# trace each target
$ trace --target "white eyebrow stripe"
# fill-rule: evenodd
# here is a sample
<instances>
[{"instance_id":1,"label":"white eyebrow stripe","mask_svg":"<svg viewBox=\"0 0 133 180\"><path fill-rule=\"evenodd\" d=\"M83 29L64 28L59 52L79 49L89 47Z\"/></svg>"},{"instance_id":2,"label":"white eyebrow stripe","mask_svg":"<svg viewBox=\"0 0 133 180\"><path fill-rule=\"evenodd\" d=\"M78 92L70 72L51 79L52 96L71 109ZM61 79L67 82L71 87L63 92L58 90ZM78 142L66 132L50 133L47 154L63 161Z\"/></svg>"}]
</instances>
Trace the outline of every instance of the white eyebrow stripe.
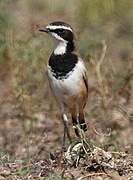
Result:
<instances>
[{"instance_id":1,"label":"white eyebrow stripe","mask_svg":"<svg viewBox=\"0 0 133 180\"><path fill-rule=\"evenodd\" d=\"M72 33L73 31L70 27L64 26L58 25L60 26L51 25L49 25L45 27L51 30L62 29L70 30Z\"/></svg>"}]
</instances>

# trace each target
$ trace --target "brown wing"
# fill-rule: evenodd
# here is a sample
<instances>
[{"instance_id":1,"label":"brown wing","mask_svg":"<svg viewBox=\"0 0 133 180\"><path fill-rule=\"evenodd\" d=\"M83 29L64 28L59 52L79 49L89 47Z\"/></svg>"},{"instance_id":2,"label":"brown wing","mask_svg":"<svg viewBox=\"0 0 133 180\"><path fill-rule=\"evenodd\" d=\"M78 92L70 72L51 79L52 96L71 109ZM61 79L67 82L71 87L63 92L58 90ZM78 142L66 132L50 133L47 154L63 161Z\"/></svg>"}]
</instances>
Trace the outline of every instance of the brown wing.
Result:
<instances>
[{"instance_id":1,"label":"brown wing","mask_svg":"<svg viewBox=\"0 0 133 180\"><path fill-rule=\"evenodd\" d=\"M84 81L82 81L84 84L86 89L87 95L88 97L88 81L86 68L84 62L82 58L79 58L79 62L80 60L83 64L82 71L82 80Z\"/></svg>"},{"instance_id":2,"label":"brown wing","mask_svg":"<svg viewBox=\"0 0 133 180\"><path fill-rule=\"evenodd\" d=\"M83 80L85 84L87 92L88 95L88 82L87 75L86 71L83 75Z\"/></svg>"}]
</instances>

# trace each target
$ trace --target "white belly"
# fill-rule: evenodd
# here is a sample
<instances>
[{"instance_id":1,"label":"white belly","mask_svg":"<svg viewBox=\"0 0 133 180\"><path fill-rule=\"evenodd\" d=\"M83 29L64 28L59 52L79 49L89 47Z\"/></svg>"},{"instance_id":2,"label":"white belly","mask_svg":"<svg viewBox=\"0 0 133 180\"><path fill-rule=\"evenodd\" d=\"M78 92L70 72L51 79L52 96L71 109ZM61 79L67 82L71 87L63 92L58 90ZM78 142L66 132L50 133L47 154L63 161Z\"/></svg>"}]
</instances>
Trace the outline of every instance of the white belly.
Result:
<instances>
[{"instance_id":1,"label":"white belly","mask_svg":"<svg viewBox=\"0 0 133 180\"><path fill-rule=\"evenodd\" d=\"M85 70L85 67L82 61L79 61L72 72L70 72L69 76L65 79L56 79L51 71L50 67L48 67L48 76L51 88L55 96L60 99L61 97L61 99L65 97L65 96L69 96L78 95L80 87L79 89L79 87L80 81L82 77Z\"/></svg>"}]
</instances>

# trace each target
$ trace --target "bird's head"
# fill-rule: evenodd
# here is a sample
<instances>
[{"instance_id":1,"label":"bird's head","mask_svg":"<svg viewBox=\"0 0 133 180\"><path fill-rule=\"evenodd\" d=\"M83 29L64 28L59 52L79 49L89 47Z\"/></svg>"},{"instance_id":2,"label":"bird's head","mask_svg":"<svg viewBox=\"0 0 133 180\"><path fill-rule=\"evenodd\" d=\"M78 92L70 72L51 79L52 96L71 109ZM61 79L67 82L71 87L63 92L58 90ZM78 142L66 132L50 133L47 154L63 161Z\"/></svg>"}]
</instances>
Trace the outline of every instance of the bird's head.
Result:
<instances>
[{"instance_id":1,"label":"bird's head","mask_svg":"<svg viewBox=\"0 0 133 180\"><path fill-rule=\"evenodd\" d=\"M74 38L73 30L72 29L70 25L64 22L56 21L57 22L53 22L47 25L46 27L39 29L39 31L48 33L49 34L57 40L59 41L66 42L73 42Z\"/></svg>"}]
</instances>

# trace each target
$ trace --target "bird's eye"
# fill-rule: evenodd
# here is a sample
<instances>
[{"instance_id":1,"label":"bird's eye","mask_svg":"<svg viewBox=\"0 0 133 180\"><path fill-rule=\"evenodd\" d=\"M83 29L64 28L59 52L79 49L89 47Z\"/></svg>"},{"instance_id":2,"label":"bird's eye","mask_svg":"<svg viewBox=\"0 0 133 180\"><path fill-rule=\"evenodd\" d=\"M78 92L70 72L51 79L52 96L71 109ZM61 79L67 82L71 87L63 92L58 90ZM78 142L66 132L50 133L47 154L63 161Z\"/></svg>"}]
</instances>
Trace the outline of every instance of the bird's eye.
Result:
<instances>
[{"instance_id":1,"label":"bird's eye","mask_svg":"<svg viewBox=\"0 0 133 180\"><path fill-rule=\"evenodd\" d=\"M64 31L64 29L58 29L59 34L60 33L63 33Z\"/></svg>"}]
</instances>

